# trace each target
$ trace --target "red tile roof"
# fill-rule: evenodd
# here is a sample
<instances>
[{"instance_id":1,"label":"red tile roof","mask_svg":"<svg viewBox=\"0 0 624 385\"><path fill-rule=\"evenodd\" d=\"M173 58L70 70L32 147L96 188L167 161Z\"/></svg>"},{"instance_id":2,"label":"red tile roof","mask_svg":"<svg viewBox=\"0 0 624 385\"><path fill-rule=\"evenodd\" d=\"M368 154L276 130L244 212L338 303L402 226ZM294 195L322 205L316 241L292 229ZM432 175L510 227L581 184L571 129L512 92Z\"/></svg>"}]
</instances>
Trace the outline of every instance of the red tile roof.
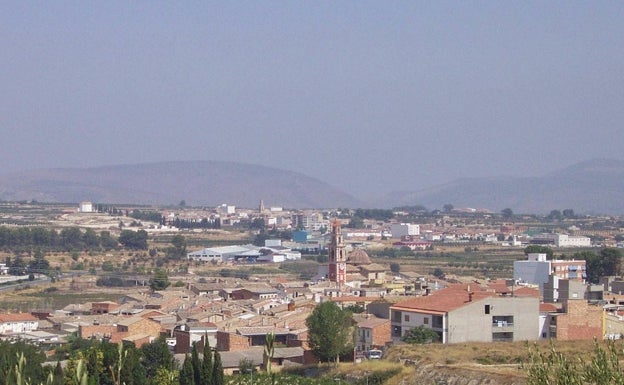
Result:
<instances>
[{"instance_id":1,"label":"red tile roof","mask_svg":"<svg viewBox=\"0 0 624 385\"><path fill-rule=\"evenodd\" d=\"M540 293L539 295L539 290L540 289L523 286L524 287L515 287L513 292L514 296L529 297L538 297L539 299Z\"/></svg>"},{"instance_id":2,"label":"red tile roof","mask_svg":"<svg viewBox=\"0 0 624 385\"><path fill-rule=\"evenodd\" d=\"M31 314L29 313L2 313L4 314L0 314L0 323L9 322L19 322L38 321L38 319Z\"/></svg>"},{"instance_id":3,"label":"red tile roof","mask_svg":"<svg viewBox=\"0 0 624 385\"><path fill-rule=\"evenodd\" d=\"M421 310L426 312L445 313L459 308L465 305L471 301L479 300L484 298L497 296L495 292L482 290L477 284L472 286L460 284L451 286L447 288L437 291L430 295L426 296L418 297L399 302L390 308L392 309ZM469 296L469 290L472 294L472 297ZM477 286L475 291L472 287Z\"/></svg>"},{"instance_id":4,"label":"red tile roof","mask_svg":"<svg viewBox=\"0 0 624 385\"><path fill-rule=\"evenodd\" d=\"M554 304L550 303L541 303L539 306L539 311L542 312L557 312L558 308Z\"/></svg>"}]
</instances>

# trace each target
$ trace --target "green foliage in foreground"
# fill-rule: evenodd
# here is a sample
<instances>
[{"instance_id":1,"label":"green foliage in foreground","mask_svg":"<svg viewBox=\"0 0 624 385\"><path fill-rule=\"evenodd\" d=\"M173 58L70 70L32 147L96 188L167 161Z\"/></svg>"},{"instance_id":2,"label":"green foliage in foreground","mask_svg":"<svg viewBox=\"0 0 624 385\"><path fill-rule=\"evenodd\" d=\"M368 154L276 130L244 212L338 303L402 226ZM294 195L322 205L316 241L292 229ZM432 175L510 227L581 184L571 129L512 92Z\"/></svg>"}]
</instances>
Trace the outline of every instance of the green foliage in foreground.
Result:
<instances>
[{"instance_id":1,"label":"green foliage in foreground","mask_svg":"<svg viewBox=\"0 0 624 385\"><path fill-rule=\"evenodd\" d=\"M317 378L281 372L277 373L269 374L262 372L254 372L253 377L253 385L273 385L277 384L298 385L338 385L338 380L333 376L328 376ZM376 371L370 372L367 377L366 372L361 372L359 377L340 377L341 382L351 385L382 385L390 378L398 374L401 369L391 369L393 370ZM227 377L225 385L250 385L251 378L250 374L239 374Z\"/></svg>"},{"instance_id":2,"label":"green foliage in foreground","mask_svg":"<svg viewBox=\"0 0 624 385\"><path fill-rule=\"evenodd\" d=\"M438 342L440 338L438 334L433 330L422 325L409 329L402 338L402 341L407 343L414 344L423 344L427 343Z\"/></svg>"},{"instance_id":3,"label":"green foliage in foreground","mask_svg":"<svg viewBox=\"0 0 624 385\"><path fill-rule=\"evenodd\" d=\"M607 341L605 342L595 342L593 353L585 359L571 359L555 349L553 344L548 352L542 352L536 347L529 348L529 362L526 366L527 370L527 385L594 385L624 384L624 375L619 361L622 357L622 342Z\"/></svg>"}]
</instances>

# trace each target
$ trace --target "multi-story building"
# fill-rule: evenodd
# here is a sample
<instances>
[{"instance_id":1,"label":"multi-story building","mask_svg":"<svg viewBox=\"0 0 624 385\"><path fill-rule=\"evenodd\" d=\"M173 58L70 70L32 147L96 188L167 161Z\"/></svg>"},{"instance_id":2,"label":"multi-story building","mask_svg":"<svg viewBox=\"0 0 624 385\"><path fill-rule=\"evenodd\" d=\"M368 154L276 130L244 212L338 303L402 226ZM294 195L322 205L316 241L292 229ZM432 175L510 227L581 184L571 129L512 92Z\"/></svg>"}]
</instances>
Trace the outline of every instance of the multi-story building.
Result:
<instances>
[{"instance_id":1,"label":"multi-story building","mask_svg":"<svg viewBox=\"0 0 624 385\"><path fill-rule=\"evenodd\" d=\"M407 236L418 236L420 233L420 228L418 224L404 223L391 224L391 234L393 238L399 238Z\"/></svg>"},{"instance_id":2,"label":"multi-story building","mask_svg":"<svg viewBox=\"0 0 624 385\"><path fill-rule=\"evenodd\" d=\"M440 335L440 341L444 343L535 340L539 338L539 298L535 295L522 297L518 296L501 296L494 291L478 288L471 290L470 286L462 285L456 285L438 291L430 295L401 301L390 307L392 334L393 341L398 342L406 333L409 329L421 326L431 329Z\"/></svg>"},{"instance_id":3,"label":"multi-story building","mask_svg":"<svg viewBox=\"0 0 624 385\"><path fill-rule=\"evenodd\" d=\"M543 285L548 282L551 271L551 262L546 259L547 255L543 253L531 253L527 255L527 259L522 261L514 261L513 265L514 269L513 277L515 281L536 285L539 285L540 291L543 290Z\"/></svg>"},{"instance_id":4,"label":"multi-story building","mask_svg":"<svg viewBox=\"0 0 624 385\"><path fill-rule=\"evenodd\" d=\"M572 236L567 234L549 233L535 235L531 240L531 243L535 244L539 244L552 245L556 247L591 247L591 238L584 236Z\"/></svg>"},{"instance_id":5,"label":"multi-story building","mask_svg":"<svg viewBox=\"0 0 624 385\"><path fill-rule=\"evenodd\" d=\"M30 332L38 329L39 321L36 317L29 313L4 313L0 315L0 334L9 334Z\"/></svg>"},{"instance_id":6,"label":"multi-story building","mask_svg":"<svg viewBox=\"0 0 624 385\"><path fill-rule=\"evenodd\" d=\"M317 231L328 223L324 219L322 213L318 212L301 212L291 215L291 223L293 228L304 229Z\"/></svg>"},{"instance_id":7,"label":"multi-story building","mask_svg":"<svg viewBox=\"0 0 624 385\"><path fill-rule=\"evenodd\" d=\"M587 276L586 273L586 260L551 260L551 273L556 276L562 279L566 279L579 281L584 282Z\"/></svg>"},{"instance_id":8,"label":"multi-story building","mask_svg":"<svg viewBox=\"0 0 624 385\"><path fill-rule=\"evenodd\" d=\"M366 352L372 349L378 349L384 347L389 343L392 342L390 321L389 319L379 318L367 313L363 315L354 315L354 319L356 323L356 341L355 345L356 351Z\"/></svg>"},{"instance_id":9,"label":"multi-story building","mask_svg":"<svg viewBox=\"0 0 624 385\"><path fill-rule=\"evenodd\" d=\"M586 262L583 260L547 260L547 255L543 253L530 253L525 261L514 261L514 280L535 285L539 285L541 291L543 292L544 285L549 281L551 275L559 278L573 281L584 282L586 275Z\"/></svg>"}]
</instances>

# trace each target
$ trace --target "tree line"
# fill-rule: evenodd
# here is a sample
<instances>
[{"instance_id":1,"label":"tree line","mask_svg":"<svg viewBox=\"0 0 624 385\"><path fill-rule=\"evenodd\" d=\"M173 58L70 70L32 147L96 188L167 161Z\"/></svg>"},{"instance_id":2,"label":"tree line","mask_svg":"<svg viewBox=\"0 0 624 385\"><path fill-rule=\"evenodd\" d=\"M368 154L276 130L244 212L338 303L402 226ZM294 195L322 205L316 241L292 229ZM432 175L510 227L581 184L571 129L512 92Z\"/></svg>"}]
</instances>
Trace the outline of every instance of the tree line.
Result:
<instances>
[{"instance_id":1,"label":"tree line","mask_svg":"<svg viewBox=\"0 0 624 385\"><path fill-rule=\"evenodd\" d=\"M115 237L108 231L101 231L97 234L92 228L84 231L77 227L68 227L59 231L38 226L13 228L0 225L0 249L11 252L20 252L38 249L61 252L66 251L83 250L96 251L116 249L120 246L131 249L147 249L147 233L143 230L122 230L119 237Z\"/></svg>"}]
</instances>

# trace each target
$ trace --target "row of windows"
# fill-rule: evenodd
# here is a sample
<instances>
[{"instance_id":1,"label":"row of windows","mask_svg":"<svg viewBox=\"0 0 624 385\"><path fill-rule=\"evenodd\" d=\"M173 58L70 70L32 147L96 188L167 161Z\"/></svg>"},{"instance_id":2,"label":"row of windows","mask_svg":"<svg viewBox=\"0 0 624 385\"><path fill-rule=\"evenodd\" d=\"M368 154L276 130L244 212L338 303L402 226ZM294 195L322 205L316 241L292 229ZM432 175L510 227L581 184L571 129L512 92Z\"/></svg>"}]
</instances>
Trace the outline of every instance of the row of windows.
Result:
<instances>
[{"instance_id":1,"label":"row of windows","mask_svg":"<svg viewBox=\"0 0 624 385\"><path fill-rule=\"evenodd\" d=\"M431 317L423 317L423 325L429 325L431 320L431 328L443 328L443 316L432 315ZM410 314L403 314L399 311L392 311L392 321L397 322L410 322Z\"/></svg>"}]
</instances>

